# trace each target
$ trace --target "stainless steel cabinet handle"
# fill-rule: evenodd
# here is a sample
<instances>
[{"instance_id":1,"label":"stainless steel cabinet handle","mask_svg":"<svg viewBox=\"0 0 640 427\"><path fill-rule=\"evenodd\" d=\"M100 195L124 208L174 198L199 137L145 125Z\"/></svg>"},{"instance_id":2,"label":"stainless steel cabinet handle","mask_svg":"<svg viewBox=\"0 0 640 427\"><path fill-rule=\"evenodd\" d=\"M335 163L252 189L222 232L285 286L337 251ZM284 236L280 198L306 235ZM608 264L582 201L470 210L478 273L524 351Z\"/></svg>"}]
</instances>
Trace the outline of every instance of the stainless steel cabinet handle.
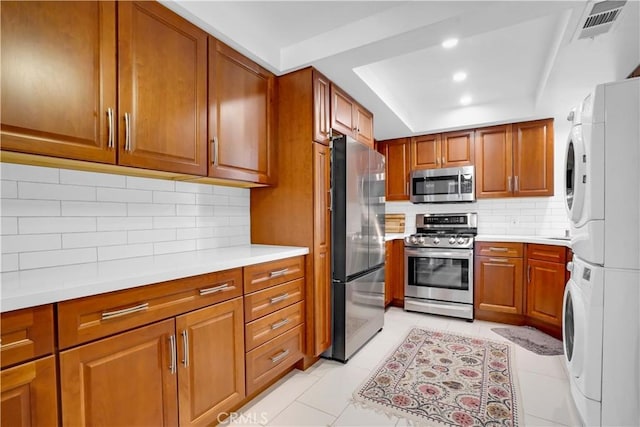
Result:
<instances>
[{"instance_id":1,"label":"stainless steel cabinet handle","mask_svg":"<svg viewBox=\"0 0 640 427\"><path fill-rule=\"evenodd\" d=\"M218 142L217 137L214 136L211 142L212 144L212 164L216 165L218 162Z\"/></svg>"},{"instance_id":2,"label":"stainless steel cabinet handle","mask_svg":"<svg viewBox=\"0 0 640 427\"><path fill-rule=\"evenodd\" d=\"M508 191L511 192L512 190L512 178L510 175L508 178Z\"/></svg>"},{"instance_id":3,"label":"stainless steel cabinet handle","mask_svg":"<svg viewBox=\"0 0 640 427\"><path fill-rule=\"evenodd\" d=\"M461 171L459 168L458 173L458 194L459 198L462 198L461 185Z\"/></svg>"},{"instance_id":4,"label":"stainless steel cabinet handle","mask_svg":"<svg viewBox=\"0 0 640 427\"><path fill-rule=\"evenodd\" d=\"M329 196L329 202L327 210L332 211L333 207L333 194L331 190L328 190L327 192Z\"/></svg>"},{"instance_id":5,"label":"stainless steel cabinet handle","mask_svg":"<svg viewBox=\"0 0 640 427\"><path fill-rule=\"evenodd\" d=\"M174 335L170 335L169 337L170 355L170 362L169 369L171 373L171 374L175 374L177 369L176 362L176 340Z\"/></svg>"},{"instance_id":6,"label":"stainless steel cabinet handle","mask_svg":"<svg viewBox=\"0 0 640 427\"><path fill-rule=\"evenodd\" d=\"M508 259L504 258L489 258L489 261L494 262L500 262L504 263L508 262Z\"/></svg>"},{"instance_id":7,"label":"stainless steel cabinet handle","mask_svg":"<svg viewBox=\"0 0 640 427\"><path fill-rule=\"evenodd\" d=\"M436 165L439 165L440 163L440 158L438 157L436 157Z\"/></svg>"},{"instance_id":8,"label":"stainless steel cabinet handle","mask_svg":"<svg viewBox=\"0 0 640 427\"><path fill-rule=\"evenodd\" d=\"M183 356L182 363L184 367L188 367L189 363L189 347L188 334L187 330L183 330L181 334L182 335L183 347Z\"/></svg>"},{"instance_id":9,"label":"stainless steel cabinet handle","mask_svg":"<svg viewBox=\"0 0 640 427\"><path fill-rule=\"evenodd\" d=\"M202 296L222 291L228 288L229 288L229 283L224 283L224 284L217 286L209 288L201 289L199 291L199 295Z\"/></svg>"},{"instance_id":10,"label":"stainless steel cabinet handle","mask_svg":"<svg viewBox=\"0 0 640 427\"><path fill-rule=\"evenodd\" d=\"M515 176L514 179L514 191L517 192L519 191L519 176Z\"/></svg>"},{"instance_id":11,"label":"stainless steel cabinet handle","mask_svg":"<svg viewBox=\"0 0 640 427\"><path fill-rule=\"evenodd\" d=\"M444 165L446 163L444 155L441 159L441 164Z\"/></svg>"},{"instance_id":12,"label":"stainless steel cabinet handle","mask_svg":"<svg viewBox=\"0 0 640 427\"><path fill-rule=\"evenodd\" d=\"M109 108L107 109L108 129L108 145L107 143L108 148L113 148L114 146L114 118L113 109Z\"/></svg>"},{"instance_id":13,"label":"stainless steel cabinet handle","mask_svg":"<svg viewBox=\"0 0 640 427\"><path fill-rule=\"evenodd\" d=\"M272 324L271 326L271 330L275 330L286 325L286 324L290 323L290 319L286 318Z\"/></svg>"},{"instance_id":14,"label":"stainless steel cabinet handle","mask_svg":"<svg viewBox=\"0 0 640 427\"><path fill-rule=\"evenodd\" d=\"M113 311L107 312L103 312L101 315L101 319L106 320L115 318L138 312L144 311L148 309L149 305L148 303L143 303L135 306Z\"/></svg>"},{"instance_id":15,"label":"stainless steel cabinet handle","mask_svg":"<svg viewBox=\"0 0 640 427\"><path fill-rule=\"evenodd\" d=\"M287 349L288 350L284 350L277 355L275 356L270 358L272 362L273 363L277 363L288 355L290 351Z\"/></svg>"},{"instance_id":16,"label":"stainless steel cabinet handle","mask_svg":"<svg viewBox=\"0 0 640 427\"><path fill-rule=\"evenodd\" d=\"M278 277L284 275L288 272L288 268L286 268L279 270L270 272L270 278L273 278Z\"/></svg>"},{"instance_id":17,"label":"stainless steel cabinet handle","mask_svg":"<svg viewBox=\"0 0 640 427\"><path fill-rule=\"evenodd\" d=\"M286 300L289 296L287 292L283 294L276 297L271 298L270 301L271 304L275 304L282 301Z\"/></svg>"},{"instance_id":18,"label":"stainless steel cabinet handle","mask_svg":"<svg viewBox=\"0 0 640 427\"><path fill-rule=\"evenodd\" d=\"M527 283L531 283L531 265L528 265L527 272Z\"/></svg>"},{"instance_id":19,"label":"stainless steel cabinet handle","mask_svg":"<svg viewBox=\"0 0 640 427\"><path fill-rule=\"evenodd\" d=\"M125 151L131 151L131 116L128 112L124 114L125 126Z\"/></svg>"},{"instance_id":20,"label":"stainless steel cabinet handle","mask_svg":"<svg viewBox=\"0 0 640 427\"><path fill-rule=\"evenodd\" d=\"M489 247L489 250L493 252L507 252L508 250L508 248L498 247Z\"/></svg>"}]
</instances>

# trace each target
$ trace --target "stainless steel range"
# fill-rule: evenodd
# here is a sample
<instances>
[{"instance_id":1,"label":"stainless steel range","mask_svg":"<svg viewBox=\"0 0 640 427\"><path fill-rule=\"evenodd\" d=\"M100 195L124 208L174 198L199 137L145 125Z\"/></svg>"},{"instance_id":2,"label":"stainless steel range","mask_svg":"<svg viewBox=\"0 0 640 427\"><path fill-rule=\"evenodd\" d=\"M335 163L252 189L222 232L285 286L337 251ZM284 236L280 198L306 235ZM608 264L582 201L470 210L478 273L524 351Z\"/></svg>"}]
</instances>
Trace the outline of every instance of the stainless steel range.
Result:
<instances>
[{"instance_id":1,"label":"stainless steel range","mask_svg":"<svg viewBox=\"0 0 640 427\"><path fill-rule=\"evenodd\" d=\"M417 214L416 219L417 233L405 238L405 310L444 315L473 320L473 251L474 239L477 233L477 213L467 213L465 214Z\"/></svg>"}]
</instances>

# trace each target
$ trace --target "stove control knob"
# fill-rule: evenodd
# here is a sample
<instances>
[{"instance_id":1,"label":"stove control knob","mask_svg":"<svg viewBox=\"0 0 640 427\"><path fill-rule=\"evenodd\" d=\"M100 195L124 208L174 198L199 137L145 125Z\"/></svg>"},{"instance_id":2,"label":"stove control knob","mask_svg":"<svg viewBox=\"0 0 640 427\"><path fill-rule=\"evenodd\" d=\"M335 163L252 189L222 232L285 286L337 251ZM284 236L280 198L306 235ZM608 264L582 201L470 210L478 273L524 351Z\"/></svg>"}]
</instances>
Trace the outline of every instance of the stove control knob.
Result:
<instances>
[{"instance_id":1,"label":"stove control knob","mask_svg":"<svg viewBox=\"0 0 640 427\"><path fill-rule=\"evenodd\" d=\"M460 237L457 239L457 243L461 245L467 242L467 239L462 237Z\"/></svg>"},{"instance_id":2,"label":"stove control knob","mask_svg":"<svg viewBox=\"0 0 640 427\"><path fill-rule=\"evenodd\" d=\"M415 244L417 243L417 239L416 236L411 236L410 239L411 243Z\"/></svg>"},{"instance_id":3,"label":"stove control knob","mask_svg":"<svg viewBox=\"0 0 640 427\"><path fill-rule=\"evenodd\" d=\"M456 241L455 237L450 237L449 240L449 244L453 245L453 243L454 245Z\"/></svg>"},{"instance_id":4,"label":"stove control knob","mask_svg":"<svg viewBox=\"0 0 640 427\"><path fill-rule=\"evenodd\" d=\"M437 237L436 236L433 240L433 244L438 245L440 243L440 239Z\"/></svg>"},{"instance_id":5,"label":"stove control knob","mask_svg":"<svg viewBox=\"0 0 640 427\"><path fill-rule=\"evenodd\" d=\"M419 236L421 237L418 237L418 243L422 245L423 244L425 243L425 238L423 236Z\"/></svg>"}]
</instances>

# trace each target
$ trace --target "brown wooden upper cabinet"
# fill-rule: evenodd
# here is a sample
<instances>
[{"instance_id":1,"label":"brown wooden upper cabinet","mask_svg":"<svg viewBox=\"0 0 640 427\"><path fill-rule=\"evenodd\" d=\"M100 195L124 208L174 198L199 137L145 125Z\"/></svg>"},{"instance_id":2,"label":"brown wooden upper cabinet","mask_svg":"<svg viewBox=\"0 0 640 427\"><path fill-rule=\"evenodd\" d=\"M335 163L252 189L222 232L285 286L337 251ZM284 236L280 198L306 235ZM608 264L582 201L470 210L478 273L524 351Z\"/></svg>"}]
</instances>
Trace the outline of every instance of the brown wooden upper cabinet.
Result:
<instances>
[{"instance_id":1,"label":"brown wooden upper cabinet","mask_svg":"<svg viewBox=\"0 0 640 427\"><path fill-rule=\"evenodd\" d=\"M474 130L465 130L439 134L425 135L413 137L411 141L411 169L428 169L472 165L474 162Z\"/></svg>"},{"instance_id":2,"label":"brown wooden upper cabinet","mask_svg":"<svg viewBox=\"0 0 640 427\"><path fill-rule=\"evenodd\" d=\"M374 144L373 131L373 115L339 88L332 84L330 89L331 97L331 123L332 129L351 137L368 146L373 148Z\"/></svg>"},{"instance_id":3,"label":"brown wooden upper cabinet","mask_svg":"<svg viewBox=\"0 0 640 427\"><path fill-rule=\"evenodd\" d=\"M74 2L72 9L68 2L2 2L2 125L3 149L45 155L206 176L206 104L207 36L203 31L156 2L119 2L117 8L114 1Z\"/></svg>"},{"instance_id":4,"label":"brown wooden upper cabinet","mask_svg":"<svg viewBox=\"0 0 640 427\"><path fill-rule=\"evenodd\" d=\"M206 137L207 37L206 33L158 3L157 2L118 2L118 71L119 103L118 116L119 140L119 164L123 165L198 175L206 175L206 162L207 154Z\"/></svg>"},{"instance_id":5,"label":"brown wooden upper cabinet","mask_svg":"<svg viewBox=\"0 0 640 427\"><path fill-rule=\"evenodd\" d=\"M272 184L275 180L275 154L274 149L275 113L274 109L275 97L275 76L265 69L214 38L209 37L209 140L211 144L209 176L267 184Z\"/></svg>"},{"instance_id":6,"label":"brown wooden upper cabinet","mask_svg":"<svg viewBox=\"0 0 640 427\"><path fill-rule=\"evenodd\" d=\"M386 180L385 184L386 188L386 201L394 201L409 200L410 196L409 191L410 169L411 165L410 156L410 138L399 138L394 140L379 141L377 145L379 152L385 156L386 160L385 164Z\"/></svg>"},{"instance_id":7,"label":"brown wooden upper cabinet","mask_svg":"<svg viewBox=\"0 0 640 427\"><path fill-rule=\"evenodd\" d=\"M67 2L40 2L2 1L0 5L1 23L1 125L2 149L7 150L107 163L116 163L115 135L116 93L116 7L113 1L78 2L71 5Z\"/></svg>"},{"instance_id":8,"label":"brown wooden upper cabinet","mask_svg":"<svg viewBox=\"0 0 640 427\"><path fill-rule=\"evenodd\" d=\"M475 132L476 198L550 196L554 195L553 164L553 140L553 119L546 119L477 129Z\"/></svg>"},{"instance_id":9,"label":"brown wooden upper cabinet","mask_svg":"<svg viewBox=\"0 0 640 427\"><path fill-rule=\"evenodd\" d=\"M331 100L330 91L330 81L324 76L316 70L312 70L313 100L313 140L325 145L329 145L330 141L331 125L330 104Z\"/></svg>"}]
</instances>

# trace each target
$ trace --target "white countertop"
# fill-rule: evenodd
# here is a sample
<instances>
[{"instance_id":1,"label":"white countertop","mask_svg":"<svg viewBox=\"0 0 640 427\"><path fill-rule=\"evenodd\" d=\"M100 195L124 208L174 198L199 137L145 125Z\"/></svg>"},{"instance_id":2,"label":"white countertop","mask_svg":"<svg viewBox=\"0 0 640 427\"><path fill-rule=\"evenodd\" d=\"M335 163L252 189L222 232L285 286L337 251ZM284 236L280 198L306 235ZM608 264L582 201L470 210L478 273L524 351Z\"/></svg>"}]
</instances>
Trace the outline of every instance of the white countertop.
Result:
<instances>
[{"instance_id":1,"label":"white countertop","mask_svg":"<svg viewBox=\"0 0 640 427\"><path fill-rule=\"evenodd\" d=\"M563 246L571 248L571 243L570 238L549 236L516 235L486 235L478 234L475 239L476 242L506 242L527 243L551 245L559 246Z\"/></svg>"},{"instance_id":2,"label":"white countertop","mask_svg":"<svg viewBox=\"0 0 640 427\"><path fill-rule=\"evenodd\" d=\"M118 260L1 273L1 289L0 312L8 311L140 286L276 260L309 254L308 248L302 247L259 245L240 246Z\"/></svg>"}]
</instances>

